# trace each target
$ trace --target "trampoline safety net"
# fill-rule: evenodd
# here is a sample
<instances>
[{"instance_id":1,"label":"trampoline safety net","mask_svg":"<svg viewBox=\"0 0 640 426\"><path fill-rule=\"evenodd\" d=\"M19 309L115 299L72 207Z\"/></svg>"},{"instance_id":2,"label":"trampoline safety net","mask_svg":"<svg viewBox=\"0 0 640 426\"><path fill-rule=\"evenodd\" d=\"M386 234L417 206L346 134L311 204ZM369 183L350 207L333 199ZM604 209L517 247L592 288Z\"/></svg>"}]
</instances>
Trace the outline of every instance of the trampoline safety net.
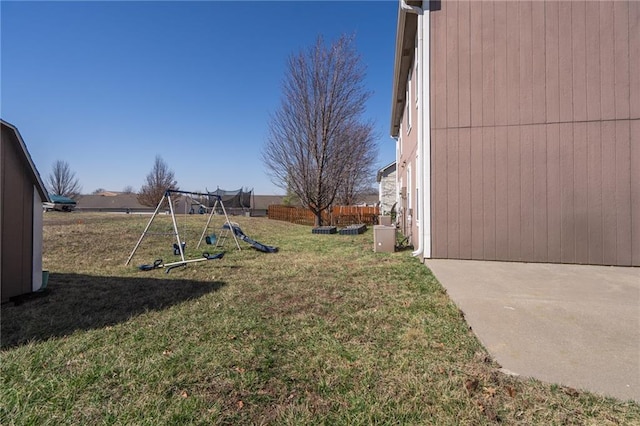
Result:
<instances>
[{"instance_id":1,"label":"trampoline safety net","mask_svg":"<svg viewBox=\"0 0 640 426\"><path fill-rule=\"evenodd\" d=\"M224 204L226 208L241 209L251 209L251 201L253 189L242 188L237 190L232 191L224 190L219 188L214 191L206 191L213 196L219 196ZM209 207L212 207L215 201L215 197L210 197L209 203Z\"/></svg>"}]
</instances>

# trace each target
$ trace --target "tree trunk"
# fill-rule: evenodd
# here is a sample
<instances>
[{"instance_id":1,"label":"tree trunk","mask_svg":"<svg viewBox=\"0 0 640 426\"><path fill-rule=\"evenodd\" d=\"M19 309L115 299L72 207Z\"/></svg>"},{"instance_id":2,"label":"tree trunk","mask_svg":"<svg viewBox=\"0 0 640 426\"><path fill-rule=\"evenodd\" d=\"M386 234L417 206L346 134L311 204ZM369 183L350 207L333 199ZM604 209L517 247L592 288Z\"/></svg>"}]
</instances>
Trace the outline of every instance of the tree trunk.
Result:
<instances>
[{"instance_id":1,"label":"tree trunk","mask_svg":"<svg viewBox=\"0 0 640 426\"><path fill-rule=\"evenodd\" d=\"M313 212L315 213L315 227L319 227L323 225L322 211Z\"/></svg>"}]
</instances>

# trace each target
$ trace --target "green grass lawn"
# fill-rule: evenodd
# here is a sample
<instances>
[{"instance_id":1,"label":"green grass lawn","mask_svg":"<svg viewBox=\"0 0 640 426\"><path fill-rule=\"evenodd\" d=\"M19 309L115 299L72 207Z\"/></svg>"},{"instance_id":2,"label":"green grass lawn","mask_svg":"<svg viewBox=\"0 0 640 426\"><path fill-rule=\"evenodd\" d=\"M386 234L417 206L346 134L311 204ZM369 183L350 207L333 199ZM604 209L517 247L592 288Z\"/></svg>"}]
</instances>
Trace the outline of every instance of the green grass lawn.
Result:
<instances>
[{"instance_id":1,"label":"green grass lawn","mask_svg":"<svg viewBox=\"0 0 640 426\"><path fill-rule=\"evenodd\" d=\"M314 235L308 227L259 218L235 217L246 234L262 243L280 247L278 254L259 253L241 242L242 252L228 242L224 259L196 263L165 273L163 269L142 272L135 266L156 260L173 261L170 236L148 236L129 266L124 265L149 216L45 213L44 267L52 272L46 292L2 305L0 420L1 425L118 424L271 424L275 425L468 424L640 424L640 406L560 386L503 375L468 328L461 314L429 270L407 252L385 254L372 252L372 229L361 235ZM198 215L178 218L179 231L187 236L187 253L192 259L205 250L194 249L207 217ZM163 216L153 223L159 231L170 229L170 217Z\"/></svg>"}]
</instances>

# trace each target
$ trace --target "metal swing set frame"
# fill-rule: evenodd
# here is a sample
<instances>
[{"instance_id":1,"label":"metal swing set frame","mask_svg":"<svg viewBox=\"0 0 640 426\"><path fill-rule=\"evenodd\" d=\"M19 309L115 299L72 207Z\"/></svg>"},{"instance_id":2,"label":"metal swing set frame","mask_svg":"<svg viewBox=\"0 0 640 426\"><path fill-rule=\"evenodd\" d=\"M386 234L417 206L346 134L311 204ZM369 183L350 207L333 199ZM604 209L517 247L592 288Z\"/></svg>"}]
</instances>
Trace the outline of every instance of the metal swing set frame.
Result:
<instances>
[{"instance_id":1,"label":"metal swing set frame","mask_svg":"<svg viewBox=\"0 0 640 426\"><path fill-rule=\"evenodd\" d=\"M224 253L213 255L205 252L201 258L189 259L185 258L183 243L179 231L172 199L172 194L179 194L191 196L205 196L209 198L214 197L215 201L197 245L199 247L207 231L213 216L218 208L220 207L225 217L225 222L231 229L231 223L228 216L220 195L168 189L165 192L132 251L126 261L125 266L129 264L146 235L158 235L158 233L149 232L149 228L160 211L161 207L166 200L168 204L172 220L173 232L168 235L174 235L176 239L174 246L179 253L181 260L175 262L163 263L161 259L157 259L153 264L140 266L140 270L149 270L161 268L167 268L167 274L171 269L192 263L223 258L222 257ZM237 249L241 250L236 234L232 233ZM165 232L160 234L167 235Z\"/></svg>"}]
</instances>

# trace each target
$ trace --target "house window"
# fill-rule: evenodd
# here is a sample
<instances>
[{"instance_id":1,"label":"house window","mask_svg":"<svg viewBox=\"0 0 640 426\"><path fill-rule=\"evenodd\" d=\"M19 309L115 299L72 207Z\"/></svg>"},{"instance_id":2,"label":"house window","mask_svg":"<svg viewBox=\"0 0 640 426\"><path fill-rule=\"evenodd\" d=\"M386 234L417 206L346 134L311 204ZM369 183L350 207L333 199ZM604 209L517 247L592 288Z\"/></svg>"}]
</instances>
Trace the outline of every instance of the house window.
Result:
<instances>
[{"instance_id":1,"label":"house window","mask_svg":"<svg viewBox=\"0 0 640 426\"><path fill-rule=\"evenodd\" d=\"M415 191L416 197L415 195L416 201L414 211L414 216L416 219L415 221L417 226L420 226L418 218L419 218L419 212L420 204L419 199L420 201L419 192L419 179L417 179ZM419 157L420 156L416 155L416 163L417 165L419 160L420 161Z\"/></svg>"},{"instance_id":2,"label":"house window","mask_svg":"<svg viewBox=\"0 0 640 426\"><path fill-rule=\"evenodd\" d=\"M412 126L411 107L412 82L412 68L409 71L407 83L407 87L405 103L405 112L407 119L407 134L409 134L411 130Z\"/></svg>"},{"instance_id":3,"label":"house window","mask_svg":"<svg viewBox=\"0 0 640 426\"><path fill-rule=\"evenodd\" d=\"M418 217L419 219L419 207L420 207L418 202L416 202L416 205L414 211L414 216L416 219L416 224L417 226L421 225L419 223ZM416 192L415 190L416 196L416 201L419 200L419 188L416 187Z\"/></svg>"},{"instance_id":4,"label":"house window","mask_svg":"<svg viewBox=\"0 0 640 426\"><path fill-rule=\"evenodd\" d=\"M418 107L419 91L420 78L418 78L419 74L418 45L418 36L416 33L415 44L414 61L415 65L415 69L416 81L414 85L415 87L415 98L416 108Z\"/></svg>"},{"instance_id":5,"label":"house window","mask_svg":"<svg viewBox=\"0 0 640 426\"><path fill-rule=\"evenodd\" d=\"M411 166L410 164L407 168L407 207L409 211L410 212L411 212L412 206L412 196L413 192L412 187L411 170Z\"/></svg>"}]
</instances>

